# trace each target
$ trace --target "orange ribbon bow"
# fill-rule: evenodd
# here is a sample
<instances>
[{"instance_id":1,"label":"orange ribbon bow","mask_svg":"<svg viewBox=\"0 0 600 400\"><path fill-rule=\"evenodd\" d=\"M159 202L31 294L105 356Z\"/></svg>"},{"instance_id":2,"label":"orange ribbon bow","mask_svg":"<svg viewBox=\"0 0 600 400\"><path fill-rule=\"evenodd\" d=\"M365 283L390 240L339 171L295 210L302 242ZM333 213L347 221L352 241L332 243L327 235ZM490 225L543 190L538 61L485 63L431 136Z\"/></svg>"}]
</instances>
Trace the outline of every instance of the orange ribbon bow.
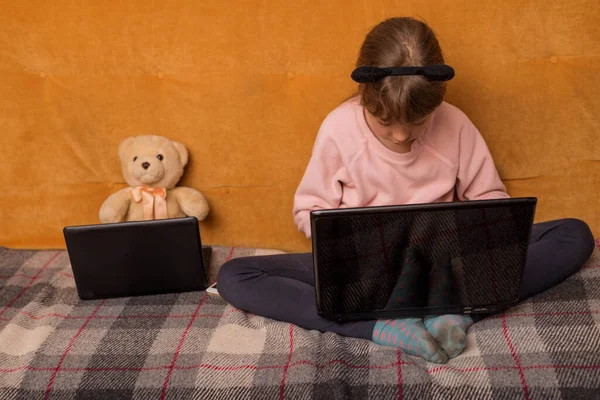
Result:
<instances>
[{"instance_id":1,"label":"orange ribbon bow","mask_svg":"<svg viewBox=\"0 0 600 400\"><path fill-rule=\"evenodd\" d=\"M168 218L166 198L168 192L163 188L154 188L142 186L133 188L131 190L134 201L138 203L143 200L143 210L144 220L160 219L164 219Z\"/></svg>"}]
</instances>

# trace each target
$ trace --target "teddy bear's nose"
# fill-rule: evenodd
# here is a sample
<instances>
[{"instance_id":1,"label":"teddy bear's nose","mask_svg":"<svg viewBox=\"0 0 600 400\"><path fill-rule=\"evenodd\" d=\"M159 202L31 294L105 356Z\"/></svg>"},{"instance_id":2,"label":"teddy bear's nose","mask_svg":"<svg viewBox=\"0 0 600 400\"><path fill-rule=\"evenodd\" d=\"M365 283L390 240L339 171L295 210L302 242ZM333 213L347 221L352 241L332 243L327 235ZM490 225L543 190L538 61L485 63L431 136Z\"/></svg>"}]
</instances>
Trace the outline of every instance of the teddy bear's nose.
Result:
<instances>
[{"instance_id":1,"label":"teddy bear's nose","mask_svg":"<svg viewBox=\"0 0 600 400\"><path fill-rule=\"evenodd\" d=\"M150 163L149 162L145 162L141 164L144 169L148 169L150 165Z\"/></svg>"}]
</instances>

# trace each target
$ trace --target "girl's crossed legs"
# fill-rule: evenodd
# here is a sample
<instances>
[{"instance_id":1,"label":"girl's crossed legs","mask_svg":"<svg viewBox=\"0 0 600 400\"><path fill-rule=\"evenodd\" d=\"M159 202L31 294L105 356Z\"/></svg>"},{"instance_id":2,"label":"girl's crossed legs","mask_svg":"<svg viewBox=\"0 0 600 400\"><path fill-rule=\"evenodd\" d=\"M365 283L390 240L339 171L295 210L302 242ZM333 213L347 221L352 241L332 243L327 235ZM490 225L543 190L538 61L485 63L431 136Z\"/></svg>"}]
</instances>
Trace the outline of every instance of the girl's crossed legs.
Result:
<instances>
[{"instance_id":1,"label":"girl's crossed legs","mask_svg":"<svg viewBox=\"0 0 600 400\"><path fill-rule=\"evenodd\" d=\"M235 307L262 316L294 324L305 329L336 333L343 336L373 340L378 343L395 346L410 354L421 356L433 362L445 362L450 357L458 355L464 347L464 334L472 322L470 316L445 316L430 318L409 318L393 321L363 321L339 323L322 318L317 314L312 258L311 253L247 257L234 259L221 266L218 277L218 289L221 296ZM577 219L562 219L533 225L527 261L520 289L520 298L525 299L556 285L578 270L589 260L595 245L593 236L587 224Z\"/></svg>"}]
</instances>

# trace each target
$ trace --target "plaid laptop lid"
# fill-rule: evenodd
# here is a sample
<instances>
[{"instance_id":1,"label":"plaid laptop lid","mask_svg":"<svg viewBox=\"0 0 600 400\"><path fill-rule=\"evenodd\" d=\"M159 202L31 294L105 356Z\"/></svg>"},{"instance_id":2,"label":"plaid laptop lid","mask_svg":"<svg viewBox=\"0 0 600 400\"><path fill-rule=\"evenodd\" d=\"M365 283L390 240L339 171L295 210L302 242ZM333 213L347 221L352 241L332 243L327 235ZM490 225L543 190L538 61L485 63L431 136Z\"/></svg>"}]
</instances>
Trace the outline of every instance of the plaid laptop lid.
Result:
<instances>
[{"instance_id":1,"label":"plaid laptop lid","mask_svg":"<svg viewBox=\"0 0 600 400\"><path fill-rule=\"evenodd\" d=\"M520 282L526 259L536 200L528 198L427 205L403 206L321 211L311 214L313 226L313 251L319 313L342 315L358 313L370 313L381 310L425 309L426 313L452 309L456 312L489 306L513 303L518 300Z\"/></svg>"}]
</instances>

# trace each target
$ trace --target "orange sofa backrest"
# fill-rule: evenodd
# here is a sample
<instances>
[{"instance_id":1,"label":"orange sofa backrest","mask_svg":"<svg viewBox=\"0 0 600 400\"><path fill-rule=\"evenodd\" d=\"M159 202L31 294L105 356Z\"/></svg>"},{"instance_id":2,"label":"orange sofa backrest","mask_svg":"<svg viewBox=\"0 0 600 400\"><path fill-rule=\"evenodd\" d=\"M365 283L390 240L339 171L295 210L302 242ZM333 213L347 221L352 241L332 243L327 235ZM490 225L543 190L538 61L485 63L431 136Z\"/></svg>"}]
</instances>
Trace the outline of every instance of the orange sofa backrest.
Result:
<instances>
[{"instance_id":1,"label":"orange sofa backrest","mask_svg":"<svg viewBox=\"0 0 600 400\"><path fill-rule=\"evenodd\" d=\"M600 227L597 192L600 187L600 79L600 10L596 1L457 1L452 0L394 1L331 0L323 2L204 2L184 1L152 2L148 1L114 2L5 2L0 7L0 132L4 160L0 164L0 245L15 247L63 247L62 229L65 225L97 223L99 206L113 192L124 186L116 148L125 137L153 132L187 144L192 161L181 184L204 192L212 206L210 219L202 224L203 241L210 244L267 247L298 251L310 249L310 243L297 231L292 218L293 194L308 161L315 136L323 117L356 89L349 77L363 36L376 23L388 17L402 15L422 17L436 30L449 64L456 68L456 78L450 83L447 100L465 111L483 134L512 196L539 196L538 221L565 216L585 219L597 232Z\"/></svg>"}]
</instances>

